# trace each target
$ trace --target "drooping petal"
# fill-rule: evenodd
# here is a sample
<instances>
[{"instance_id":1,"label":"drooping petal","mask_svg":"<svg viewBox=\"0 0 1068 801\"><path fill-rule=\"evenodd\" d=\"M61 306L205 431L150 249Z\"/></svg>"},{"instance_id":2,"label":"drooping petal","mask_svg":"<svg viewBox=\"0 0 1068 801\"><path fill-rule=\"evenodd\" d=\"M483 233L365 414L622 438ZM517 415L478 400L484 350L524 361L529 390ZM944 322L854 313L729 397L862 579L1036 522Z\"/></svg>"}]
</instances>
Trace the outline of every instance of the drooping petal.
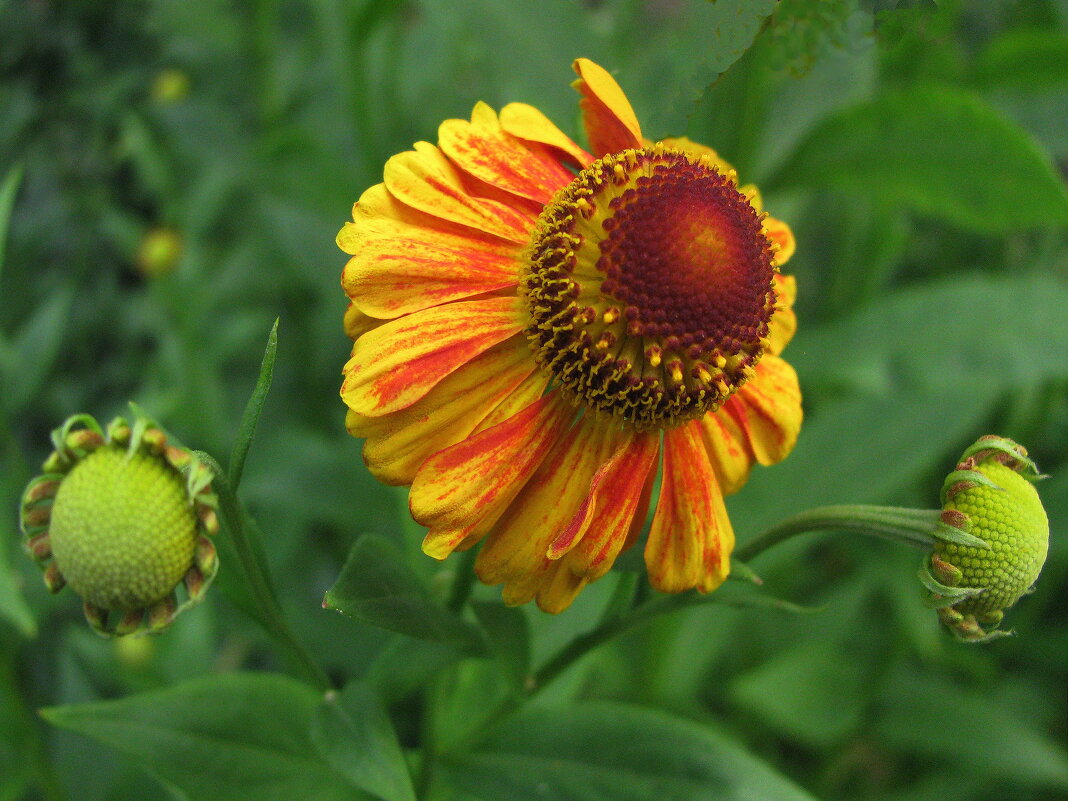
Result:
<instances>
[{"instance_id":1,"label":"drooping petal","mask_svg":"<svg viewBox=\"0 0 1068 801\"><path fill-rule=\"evenodd\" d=\"M354 304L350 301L343 318L343 327L346 334L350 339L356 340L365 333L383 324L385 320L374 318L364 313Z\"/></svg>"},{"instance_id":2,"label":"drooping petal","mask_svg":"<svg viewBox=\"0 0 1068 801\"><path fill-rule=\"evenodd\" d=\"M535 217L524 210L515 208L496 200L474 196L466 188L456 170L436 147L425 142L417 142L414 151L407 151L391 157L384 167L385 186L394 197L413 208L439 218L493 234L511 242L525 244Z\"/></svg>"},{"instance_id":3,"label":"drooping petal","mask_svg":"<svg viewBox=\"0 0 1068 801\"><path fill-rule=\"evenodd\" d=\"M641 500L650 472L655 470L659 449L659 434L643 432L624 437L610 460L604 463L594 477L589 494L569 523L550 545L546 555L551 559L561 558L568 571L591 581L607 573L627 542L629 532L637 516L642 517L639 526L643 523L649 497L643 507Z\"/></svg>"},{"instance_id":4,"label":"drooping petal","mask_svg":"<svg viewBox=\"0 0 1068 801\"><path fill-rule=\"evenodd\" d=\"M351 357L344 369L345 377L341 392L343 400L354 411L367 416L381 416L407 407L427 394L441 379L489 348L522 330L525 320L516 298L493 297L485 299L451 303L417 312L386 323L361 336L355 343Z\"/></svg>"},{"instance_id":5,"label":"drooping petal","mask_svg":"<svg viewBox=\"0 0 1068 801\"><path fill-rule=\"evenodd\" d=\"M660 495L645 551L645 561L652 586L663 592L681 592L695 587L704 592L713 590L725 579L729 571L729 557L734 545L734 536L715 474L701 440L701 431L696 420L664 433L664 460Z\"/></svg>"},{"instance_id":6,"label":"drooping petal","mask_svg":"<svg viewBox=\"0 0 1068 801\"><path fill-rule=\"evenodd\" d=\"M558 190L569 183L575 177L544 148L536 144L528 144L503 130L496 114L487 104L481 102L476 105L470 122L459 119L446 120L439 128L439 146L449 159L468 174L490 185L522 198L526 198L543 206L547 204Z\"/></svg>"},{"instance_id":7,"label":"drooping petal","mask_svg":"<svg viewBox=\"0 0 1068 801\"><path fill-rule=\"evenodd\" d=\"M504 597L507 604L524 603L535 596L554 562L545 555L556 532L562 530L589 495L593 478L600 467L611 455L614 436L611 429L590 423L583 419L556 443L537 470L506 510L483 545L476 561L476 571L483 582L489 584L505 583Z\"/></svg>"},{"instance_id":8,"label":"drooping petal","mask_svg":"<svg viewBox=\"0 0 1068 801\"><path fill-rule=\"evenodd\" d=\"M744 412L744 423L749 439L750 446L757 460L764 465L777 463L787 456L796 442L802 420L801 393L796 372L784 359L767 353L757 364L755 376L735 394Z\"/></svg>"},{"instance_id":9,"label":"drooping petal","mask_svg":"<svg viewBox=\"0 0 1068 801\"><path fill-rule=\"evenodd\" d=\"M365 462L374 476L388 485L411 484L420 465L432 455L459 442L468 436L486 415L519 386L536 369L525 342L514 337L486 351L444 378L422 398L406 408L384 416L368 417L349 410L345 423L352 436L367 438L363 452Z\"/></svg>"},{"instance_id":10,"label":"drooping petal","mask_svg":"<svg viewBox=\"0 0 1068 801\"><path fill-rule=\"evenodd\" d=\"M738 417L745 414L740 407L741 403L735 394L713 413L705 415L700 421L702 439L721 490L726 495L736 493L747 481L755 458L749 446L749 433Z\"/></svg>"},{"instance_id":11,"label":"drooping petal","mask_svg":"<svg viewBox=\"0 0 1068 801\"><path fill-rule=\"evenodd\" d=\"M394 221L389 232L364 233L358 230L346 235L346 241L356 253L343 269L342 282L343 289L362 311L375 317L392 318L443 303L517 285L519 269L519 247L492 237L465 236ZM359 230L355 222L347 225Z\"/></svg>"},{"instance_id":12,"label":"drooping petal","mask_svg":"<svg viewBox=\"0 0 1068 801\"><path fill-rule=\"evenodd\" d=\"M792 338L797 329L797 317L792 308L796 297L796 281L793 275L786 275L776 274L773 284L776 294L776 300L775 309L769 325L769 352L775 355L780 354Z\"/></svg>"},{"instance_id":13,"label":"drooping petal","mask_svg":"<svg viewBox=\"0 0 1068 801\"><path fill-rule=\"evenodd\" d=\"M796 250L796 241L790 227L784 222L776 218L769 216L763 220L763 230L768 239L778 248L773 261L774 266L781 266L789 260Z\"/></svg>"},{"instance_id":14,"label":"drooping petal","mask_svg":"<svg viewBox=\"0 0 1068 801\"><path fill-rule=\"evenodd\" d=\"M499 120L502 128L512 135L529 142L536 142L566 153L577 166L584 168L591 164L594 158L555 126L541 111L534 107L523 103L510 103L501 108Z\"/></svg>"},{"instance_id":15,"label":"drooping petal","mask_svg":"<svg viewBox=\"0 0 1068 801\"><path fill-rule=\"evenodd\" d=\"M619 85L611 75L600 66L585 58L578 58L572 66L580 78L571 84L584 96L580 103L584 125L593 155L597 157L631 148L641 148L643 144L640 126L632 107Z\"/></svg>"},{"instance_id":16,"label":"drooping petal","mask_svg":"<svg viewBox=\"0 0 1068 801\"><path fill-rule=\"evenodd\" d=\"M574 411L557 392L542 397L520 412L434 455L423 464L414 478L409 499L410 510L416 521L432 530L462 529L504 508L538 466L573 417Z\"/></svg>"}]
</instances>

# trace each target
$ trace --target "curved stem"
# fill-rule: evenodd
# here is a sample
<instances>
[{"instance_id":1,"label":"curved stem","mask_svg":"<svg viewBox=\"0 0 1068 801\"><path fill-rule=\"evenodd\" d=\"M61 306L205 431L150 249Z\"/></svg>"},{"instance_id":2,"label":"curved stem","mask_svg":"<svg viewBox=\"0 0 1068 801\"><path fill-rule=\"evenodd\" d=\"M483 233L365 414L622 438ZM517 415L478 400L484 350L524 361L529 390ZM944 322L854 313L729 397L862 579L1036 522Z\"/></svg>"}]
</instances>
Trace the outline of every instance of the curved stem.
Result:
<instances>
[{"instance_id":1,"label":"curved stem","mask_svg":"<svg viewBox=\"0 0 1068 801\"><path fill-rule=\"evenodd\" d=\"M245 524L247 518L239 502L231 491L225 475L215 460L204 452L196 453L216 473L212 483L218 493L220 515L237 554L241 568L260 614L260 622L310 683L317 688L324 691L332 688L332 683L326 674L295 636L290 628L275 594L265 565L257 555L251 534Z\"/></svg>"},{"instance_id":2,"label":"curved stem","mask_svg":"<svg viewBox=\"0 0 1068 801\"><path fill-rule=\"evenodd\" d=\"M773 546L799 534L820 530L837 530L888 539L922 549L931 548L935 540L932 535L940 515L939 510L929 510L859 505L823 506L797 514L767 529L735 550L734 558L744 561L748 561Z\"/></svg>"}]
</instances>

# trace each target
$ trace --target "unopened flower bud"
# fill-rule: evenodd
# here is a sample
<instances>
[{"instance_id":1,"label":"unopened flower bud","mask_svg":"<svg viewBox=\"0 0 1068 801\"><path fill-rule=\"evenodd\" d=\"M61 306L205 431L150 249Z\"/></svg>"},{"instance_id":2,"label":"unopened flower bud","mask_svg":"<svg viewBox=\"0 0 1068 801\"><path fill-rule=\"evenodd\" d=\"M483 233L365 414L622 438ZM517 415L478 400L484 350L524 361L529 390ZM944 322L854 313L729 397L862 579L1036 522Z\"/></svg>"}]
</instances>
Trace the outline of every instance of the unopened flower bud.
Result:
<instances>
[{"instance_id":1,"label":"unopened flower bud","mask_svg":"<svg viewBox=\"0 0 1068 801\"><path fill-rule=\"evenodd\" d=\"M941 489L943 510L936 532L934 550L921 568L920 577L927 589L927 603L938 610L940 619L958 639L975 642L1007 634L997 630L1005 611L1034 585L1047 556L1049 533L1048 519L1032 482L1042 477L1022 446L1002 437L984 436L966 450Z\"/></svg>"},{"instance_id":2,"label":"unopened flower bud","mask_svg":"<svg viewBox=\"0 0 1068 801\"><path fill-rule=\"evenodd\" d=\"M21 518L25 550L43 567L46 586L55 593L68 584L83 600L86 619L97 632L107 636L155 632L167 627L177 614L201 600L219 565L209 536L217 530L210 470L185 449L168 442L167 433L141 415L131 425L120 417L110 424L106 433L86 414L70 418L52 434L56 449L45 462L46 473L30 482L22 497Z\"/></svg>"}]
</instances>

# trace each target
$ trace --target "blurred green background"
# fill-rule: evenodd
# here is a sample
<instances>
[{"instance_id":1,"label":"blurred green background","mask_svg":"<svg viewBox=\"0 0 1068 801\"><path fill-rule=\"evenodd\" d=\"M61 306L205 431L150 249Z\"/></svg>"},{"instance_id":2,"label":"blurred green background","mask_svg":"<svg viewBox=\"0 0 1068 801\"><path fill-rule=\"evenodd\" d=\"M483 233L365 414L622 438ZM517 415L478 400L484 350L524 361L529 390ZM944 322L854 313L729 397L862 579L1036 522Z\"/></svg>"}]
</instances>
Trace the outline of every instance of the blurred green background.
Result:
<instances>
[{"instance_id":1,"label":"blurred green background","mask_svg":"<svg viewBox=\"0 0 1068 801\"><path fill-rule=\"evenodd\" d=\"M14 202L0 274L0 501L0 699L0 801L43 798L88 801L200 796L149 777L135 758L39 722L37 707L122 697L222 671L283 669L264 634L217 591L160 638L115 644L91 634L71 593L47 596L35 567L19 553L16 499L49 450L48 431L82 410L107 421L134 399L187 444L223 458L229 451L273 321L280 317L276 378L248 462L241 495L266 532L269 561L294 628L338 683L364 676L387 700L403 746L419 741L415 688L449 653L352 622L319 607L358 535L371 532L396 538L430 588L444 588L455 565L423 558L402 490L379 486L362 467L358 443L346 435L337 387L350 344L342 332L341 254L332 241L361 190L380 180L384 160L419 139L434 140L440 120L466 116L475 102L532 102L576 138L580 127L570 62L588 55L616 74L651 137L684 134L716 148L764 192L767 209L795 227L800 328L786 355L800 373L807 419L794 455L777 467L759 470L728 506L741 541L788 514L819 504L853 502L935 507L941 478L975 437L993 431L1024 442L1049 478L1038 486L1052 521L1051 554L1038 588L1006 616L1018 636L978 648L955 643L920 604L919 554L888 544L820 534L797 540L753 561L770 594L823 609L809 616L715 603L662 618L593 653L536 701L549 711L586 698L620 701L690 719L743 745L813 797L846 801L1021 801L1064 798L1068 790L1068 195L1068 4L1060 0L881 2L618 0L256 0L252 2L140 0L0 0L0 203ZM535 659L594 623L617 578L608 576L557 619L526 609ZM456 798L533 799L496 781L539 765L499 756L499 776L482 780L474 769ZM488 691L484 662L460 667L452 717L469 717ZM383 663L383 649L411 656Z\"/></svg>"}]
</instances>

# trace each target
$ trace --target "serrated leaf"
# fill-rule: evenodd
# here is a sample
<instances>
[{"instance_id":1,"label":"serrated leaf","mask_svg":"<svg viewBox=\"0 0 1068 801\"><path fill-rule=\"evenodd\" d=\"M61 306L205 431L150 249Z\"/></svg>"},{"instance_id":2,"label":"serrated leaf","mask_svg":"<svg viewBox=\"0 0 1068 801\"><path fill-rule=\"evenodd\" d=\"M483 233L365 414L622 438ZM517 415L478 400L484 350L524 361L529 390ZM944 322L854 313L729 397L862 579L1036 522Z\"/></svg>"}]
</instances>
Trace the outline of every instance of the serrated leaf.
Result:
<instances>
[{"instance_id":1,"label":"serrated leaf","mask_svg":"<svg viewBox=\"0 0 1068 801\"><path fill-rule=\"evenodd\" d=\"M873 196L975 231L995 233L1068 224L1068 193L1047 156L1027 133L979 98L949 87L920 87L891 93L829 117L806 138L772 183L778 186L834 187Z\"/></svg>"},{"instance_id":2,"label":"serrated leaf","mask_svg":"<svg viewBox=\"0 0 1068 801\"><path fill-rule=\"evenodd\" d=\"M321 700L319 694L299 682L274 674L226 674L213 676L114 701L104 701L42 709L40 714L53 725L76 731L124 753L165 783L176 787L192 801L292 801L299 798L320 801L352 801L363 796L320 759L309 734L312 717Z\"/></svg>"},{"instance_id":3,"label":"serrated leaf","mask_svg":"<svg viewBox=\"0 0 1068 801\"><path fill-rule=\"evenodd\" d=\"M388 539L374 535L364 535L354 545L336 583L326 594L323 605L366 623L417 638L449 644L464 653L476 654L484 652L485 645L479 630L436 602L418 576L406 562L403 552Z\"/></svg>"},{"instance_id":4,"label":"serrated leaf","mask_svg":"<svg viewBox=\"0 0 1068 801\"><path fill-rule=\"evenodd\" d=\"M812 801L812 797L723 735L692 722L657 711L609 703L577 703L561 708L526 709L490 731L472 751L444 756L442 768L461 797L489 801L504 799L567 801L748 801L771 799L778 801Z\"/></svg>"},{"instance_id":5,"label":"serrated leaf","mask_svg":"<svg viewBox=\"0 0 1068 801\"><path fill-rule=\"evenodd\" d=\"M417 801L410 774L391 722L375 693L365 683L353 682L348 685L340 695L326 698L316 711L312 724L312 738L324 759L355 786L385 801Z\"/></svg>"}]
</instances>

